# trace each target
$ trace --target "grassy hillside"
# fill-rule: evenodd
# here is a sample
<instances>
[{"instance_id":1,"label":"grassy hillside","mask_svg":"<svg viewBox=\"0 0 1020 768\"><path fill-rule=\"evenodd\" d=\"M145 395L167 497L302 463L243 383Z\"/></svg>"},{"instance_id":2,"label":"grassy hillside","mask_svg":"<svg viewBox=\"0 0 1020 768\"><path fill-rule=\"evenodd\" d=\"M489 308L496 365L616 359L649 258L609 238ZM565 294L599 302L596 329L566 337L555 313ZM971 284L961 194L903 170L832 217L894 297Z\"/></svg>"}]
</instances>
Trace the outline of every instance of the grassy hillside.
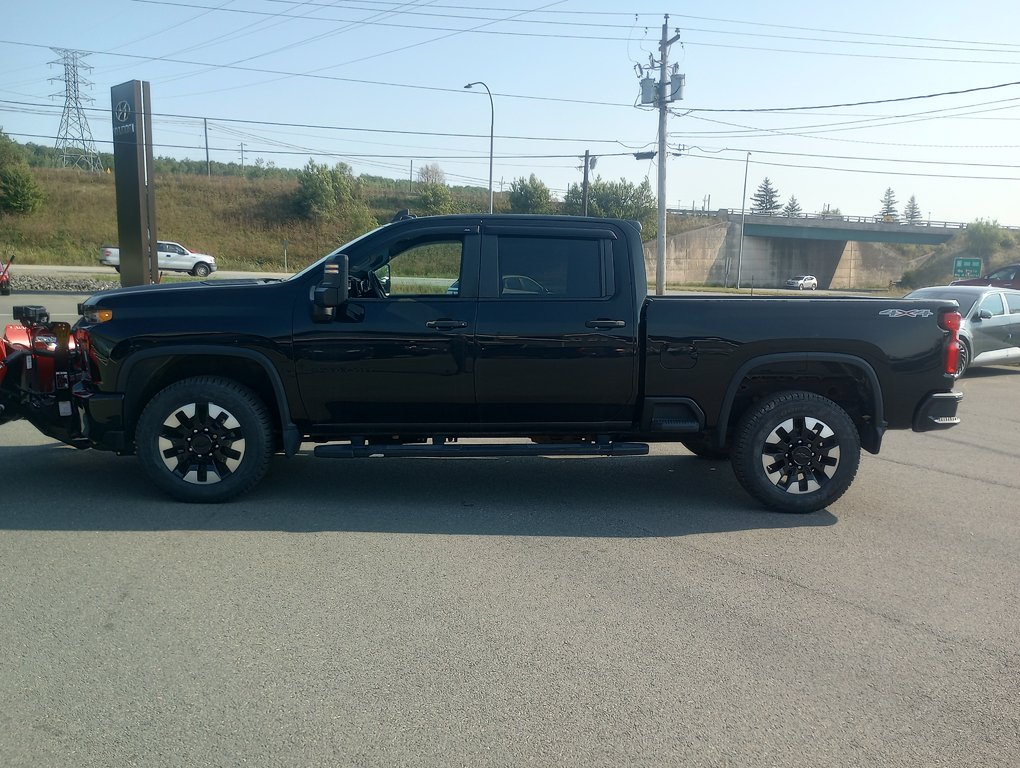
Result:
<instances>
[{"instance_id":1,"label":"grassy hillside","mask_svg":"<svg viewBox=\"0 0 1020 768\"><path fill-rule=\"evenodd\" d=\"M287 271L298 270L341 244L337 225L300 218L293 210L297 183L295 175L270 175L260 178L163 173L156 177L156 222L159 239L179 241L191 249L214 254L221 269L284 271L282 241L288 240ZM0 257L16 253L20 263L98 266L99 247L117 242L114 176L90 174L72 169L36 167L31 170L46 198L42 210L29 216L0 215ZM948 243L935 247L882 246L861 253L872 260L896 260L905 269L903 287L944 284L952 279L954 258L976 256L963 233ZM379 224L388 221L397 210L416 208L407 182L364 176L361 181L363 199ZM1001 237L982 255L984 272L1020 260L1020 234L1001 229ZM487 190L479 188L453 188L454 208L464 213L488 210ZM706 217L670 217L669 234L704 226L715 220ZM497 194L496 210L504 204Z\"/></svg>"},{"instance_id":2,"label":"grassy hillside","mask_svg":"<svg viewBox=\"0 0 1020 768\"><path fill-rule=\"evenodd\" d=\"M156 229L160 239L178 241L192 249L213 254L222 268L283 270L283 240L288 240L288 267L295 270L336 247L338 238L328 225L299 218L293 213L291 200L298 184L292 179L247 179L240 177L207 177L195 175L169 175L156 178ZM51 263L71 265L96 265L100 245L118 243L114 176L89 174L73 170L38 168L33 172L46 197L42 211L29 216L0 216L0 249L5 253L16 252L21 263Z\"/></svg>"}]
</instances>

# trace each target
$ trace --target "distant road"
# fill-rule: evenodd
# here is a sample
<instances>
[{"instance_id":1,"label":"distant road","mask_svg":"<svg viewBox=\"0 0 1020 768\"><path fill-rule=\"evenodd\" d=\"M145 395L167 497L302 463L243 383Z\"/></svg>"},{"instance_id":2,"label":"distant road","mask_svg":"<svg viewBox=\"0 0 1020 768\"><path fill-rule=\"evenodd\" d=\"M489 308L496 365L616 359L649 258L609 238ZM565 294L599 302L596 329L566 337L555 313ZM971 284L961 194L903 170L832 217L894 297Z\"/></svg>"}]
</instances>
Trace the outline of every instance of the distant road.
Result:
<instances>
[{"instance_id":1,"label":"distant road","mask_svg":"<svg viewBox=\"0 0 1020 768\"><path fill-rule=\"evenodd\" d=\"M114 279L118 278L118 273L111 268L98 265L94 267L87 266L42 265L21 264L16 261L11 270L28 275L86 275ZM291 273L226 271L218 271L210 275L208 279L230 279L263 277L268 278L287 278ZM165 274L175 276L184 276L184 273L175 273L171 272Z\"/></svg>"}]
</instances>

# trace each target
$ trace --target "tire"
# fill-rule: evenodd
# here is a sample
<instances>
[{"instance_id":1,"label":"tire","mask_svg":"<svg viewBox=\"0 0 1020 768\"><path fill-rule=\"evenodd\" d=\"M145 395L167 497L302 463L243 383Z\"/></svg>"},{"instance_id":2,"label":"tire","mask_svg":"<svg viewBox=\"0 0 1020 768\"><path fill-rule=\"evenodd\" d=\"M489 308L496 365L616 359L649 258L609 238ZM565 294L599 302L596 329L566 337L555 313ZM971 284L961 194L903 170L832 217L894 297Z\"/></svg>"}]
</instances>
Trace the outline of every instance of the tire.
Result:
<instances>
[{"instance_id":1,"label":"tire","mask_svg":"<svg viewBox=\"0 0 1020 768\"><path fill-rule=\"evenodd\" d=\"M4 296L8 296L12 294L12 289L7 285L2 286L4 287L0 287L0 295Z\"/></svg>"},{"instance_id":2,"label":"tire","mask_svg":"<svg viewBox=\"0 0 1020 768\"><path fill-rule=\"evenodd\" d=\"M861 444L856 426L844 410L832 401L817 394L800 391L790 391L775 394L753 406L741 419L733 446L731 461L737 479L749 494L768 507L786 512L807 513L823 509L841 497L853 482L860 463Z\"/></svg>"},{"instance_id":3,"label":"tire","mask_svg":"<svg viewBox=\"0 0 1020 768\"><path fill-rule=\"evenodd\" d=\"M725 460L729 458L729 450L725 448L721 449L708 441L704 435L696 435L694 436L682 438L680 441L685 448L698 457L707 460Z\"/></svg>"},{"instance_id":4,"label":"tire","mask_svg":"<svg viewBox=\"0 0 1020 768\"><path fill-rule=\"evenodd\" d=\"M199 262L194 265L191 272L192 275L201 278L208 277L211 272L209 265L203 262Z\"/></svg>"},{"instance_id":5,"label":"tire","mask_svg":"<svg viewBox=\"0 0 1020 768\"><path fill-rule=\"evenodd\" d=\"M956 379L962 377L969 367L971 358L971 352L967 343L961 339L959 342L959 353L957 367L955 374Z\"/></svg>"},{"instance_id":6,"label":"tire","mask_svg":"<svg viewBox=\"0 0 1020 768\"><path fill-rule=\"evenodd\" d=\"M176 499L187 502L222 502L248 491L265 475L273 450L273 439L270 418L265 405L253 391L227 378L206 376L186 379L170 385L156 394L144 409L136 427L135 438L137 452L145 472L155 485Z\"/></svg>"}]
</instances>

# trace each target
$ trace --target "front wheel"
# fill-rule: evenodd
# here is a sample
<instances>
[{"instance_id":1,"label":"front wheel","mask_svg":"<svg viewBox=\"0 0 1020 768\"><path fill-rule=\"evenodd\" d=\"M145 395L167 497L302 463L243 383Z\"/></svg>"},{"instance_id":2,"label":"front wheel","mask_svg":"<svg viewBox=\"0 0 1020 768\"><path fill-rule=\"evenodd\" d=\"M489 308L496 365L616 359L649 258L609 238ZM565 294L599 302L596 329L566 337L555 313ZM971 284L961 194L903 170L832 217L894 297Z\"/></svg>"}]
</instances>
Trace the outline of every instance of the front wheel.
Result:
<instances>
[{"instance_id":1,"label":"front wheel","mask_svg":"<svg viewBox=\"0 0 1020 768\"><path fill-rule=\"evenodd\" d=\"M211 272L209 265L199 261L193 268L191 274L196 277L203 278L208 277Z\"/></svg>"},{"instance_id":2,"label":"front wheel","mask_svg":"<svg viewBox=\"0 0 1020 768\"><path fill-rule=\"evenodd\" d=\"M956 372L954 377L959 378L964 375L970 364L970 359L971 355L970 350L966 342L961 339L959 342L959 348Z\"/></svg>"},{"instance_id":3,"label":"front wheel","mask_svg":"<svg viewBox=\"0 0 1020 768\"><path fill-rule=\"evenodd\" d=\"M782 511L802 513L817 511L836 501L852 484L860 463L860 439L856 426L844 410L832 401L817 394L801 391L789 391L775 394L753 406L741 419L733 446L731 461L737 479L749 494L767 506Z\"/></svg>"},{"instance_id":4,"label":"front wheel","mask_svg":"<svg viewBox=\"0 0 1020 768\"><path fill-rule=\"evenodd\" d=\"M158 487L173 497L186 502L221 502L245 492L255 485L266 473L273 448L271 422L265 405L250 389L226 378L205 376L186 379L170 385L156 394L144 409L137 425L135 437L138 454L145 472Z\"/></svg>"}]
</instances>

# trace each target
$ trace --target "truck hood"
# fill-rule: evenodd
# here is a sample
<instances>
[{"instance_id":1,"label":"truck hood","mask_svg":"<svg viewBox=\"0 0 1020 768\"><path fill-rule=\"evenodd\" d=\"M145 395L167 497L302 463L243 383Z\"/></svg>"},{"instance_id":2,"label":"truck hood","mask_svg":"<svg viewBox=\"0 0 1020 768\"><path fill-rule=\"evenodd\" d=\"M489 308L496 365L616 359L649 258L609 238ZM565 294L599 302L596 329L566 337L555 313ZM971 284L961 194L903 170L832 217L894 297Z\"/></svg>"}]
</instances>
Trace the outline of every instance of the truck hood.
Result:
<instances>
[{"instance_id":1,"label":"truck hood","mask_svg":"<svg viewBox=\"0 0 1020 768\"><path fill-rule=\"evenodd\" d=\"M114 288L105 290L92 295L87 301L91 305L93 299L107 299L118 296L148 296L157 297L189 291L204 291L275 284L282 282L281 278L233 278L199 281L194 281L154 284Z\"/></svg>"}]
</instances>

